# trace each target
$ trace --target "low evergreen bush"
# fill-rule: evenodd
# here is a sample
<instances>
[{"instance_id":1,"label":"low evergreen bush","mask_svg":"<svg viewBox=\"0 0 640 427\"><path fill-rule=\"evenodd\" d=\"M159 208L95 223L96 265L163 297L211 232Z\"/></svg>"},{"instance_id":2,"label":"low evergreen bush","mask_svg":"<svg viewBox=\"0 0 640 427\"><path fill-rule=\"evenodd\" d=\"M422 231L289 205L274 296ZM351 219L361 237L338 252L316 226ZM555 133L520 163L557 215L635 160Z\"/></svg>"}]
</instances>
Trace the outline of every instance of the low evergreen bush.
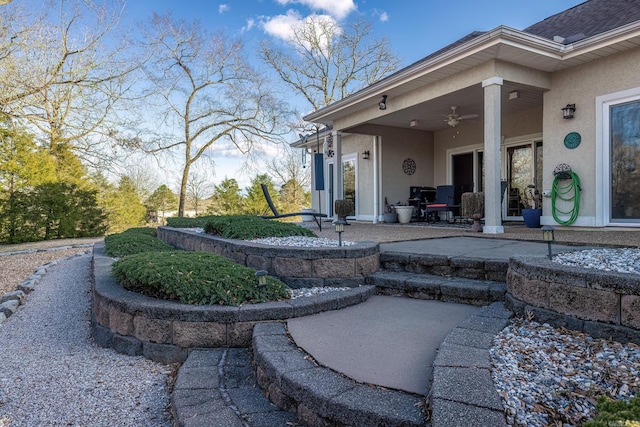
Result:
<instances>
[{"instance_id":1,"label":"low evergreen bush","mask_svg":"<svg viewBox=\"0 0 640 427\"><path fill-rule=\"evenodd\" d=\"M272 277L267 277L267 286L263 289L259 288L255 270L240 265L218 255L204 252L191 252L175 251L173 252L149 252L132 255L115 262L112 267L113 274L126 289L156 298L176 300L186 304L219 304L236 306L248 302L255 303L289 298L288 289L284 283Z\"/></svg>"},{"instance_id":2,"label":"low evergreen bush","mask_svg":"<svg viewBox=\"0 0 640 427\"><path fill-rule=\"evenodd\" d=\"M583 424L584 427L640 427L640 396L633 397L629 402L618 400L611 400L605 396L601 396L596 405L596 415L594 419Z\"/></svg>"},{"instance_id":3,"label":"low evergreen bush","mask_svg":"<svg viewBox=\"0 0 640 427\"><path fill-rule=\"evenodd\" d=\"M156 229L152 228L133 228L117 234L113 234L105 237L105 251L109 256L116 257L122 257L144 252L163 252L176 250L172 246L156 238Z\"/></svg>"},{"instance_id":4,"label":"low evergreen bush","mask_svg":"<svg viewBox=\"0 0 640 427\"><path fill-rule=\"evenodd\" d=\"M214 216L209 218L204 227L205 232L211 234L230 239L250 240L259 238L274 237L303 236L316 237L315 233L307 228L301 227L296 224L264 219L257 216L245 215L227 215L225 216Z\"/></svg>"}]
</instances>

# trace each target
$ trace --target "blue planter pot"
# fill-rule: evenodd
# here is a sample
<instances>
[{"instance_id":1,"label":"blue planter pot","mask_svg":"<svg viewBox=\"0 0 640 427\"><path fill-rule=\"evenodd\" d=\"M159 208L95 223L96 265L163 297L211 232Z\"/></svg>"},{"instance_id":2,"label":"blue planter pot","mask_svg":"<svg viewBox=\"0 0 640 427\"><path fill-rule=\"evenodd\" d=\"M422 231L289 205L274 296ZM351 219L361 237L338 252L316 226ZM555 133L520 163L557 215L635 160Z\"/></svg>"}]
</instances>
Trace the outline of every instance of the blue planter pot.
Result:
<instances>
[{"instance_id":1,"label":"blue planter pot","mask_svg":"<svg viewBox=\"0 0 640 427\"><path fill-rule=\"evenodd\" d=\"M522 214L526 227L531 228L540 228L541 224L540 223L540 218L542 213L542 209L522 209Z\"/></svg>"}]
</instances>

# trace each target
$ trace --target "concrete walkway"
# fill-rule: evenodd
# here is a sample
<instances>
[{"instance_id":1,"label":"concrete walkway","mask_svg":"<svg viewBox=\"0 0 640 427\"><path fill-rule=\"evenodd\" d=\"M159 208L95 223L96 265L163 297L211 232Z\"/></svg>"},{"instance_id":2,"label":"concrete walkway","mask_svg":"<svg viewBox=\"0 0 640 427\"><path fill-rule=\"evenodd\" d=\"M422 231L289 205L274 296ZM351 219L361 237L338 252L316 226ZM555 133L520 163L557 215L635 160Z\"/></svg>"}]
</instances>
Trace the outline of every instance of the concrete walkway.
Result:
<instances>
[{"instance_id":1,"label":"concrete walkway","mask_svg":"<svg viewBox=\"0 0 640 427\"><path fill-rule=\"evenodd\" d=\"M331 311L288 320L288 329L295 342L322 365L340 372L357 381L386 387L427 396L436 351L448 333L480 308L469 305L383 296L374 296L364 303L341 310Z\"/></svg>"},{"instance_id":2,"label":"concrete walkway","mask_svg":"<svg viewBox=\"0 0 640 427\"><path fill-rule=\"evenodd\" d=\"M517 255L544 256L548 255L548 244L543 242L479 238L475 237L451 237L445 238L407 241L391 243L381 243L380 252L399 252L423 255L438 255L450 257L459 257L489 259L496 259L508 261L510 257ZM563 252L580 250L590 248L590 246L563 245L552 243L552 254Z\"/></svg>"}]
</instances>

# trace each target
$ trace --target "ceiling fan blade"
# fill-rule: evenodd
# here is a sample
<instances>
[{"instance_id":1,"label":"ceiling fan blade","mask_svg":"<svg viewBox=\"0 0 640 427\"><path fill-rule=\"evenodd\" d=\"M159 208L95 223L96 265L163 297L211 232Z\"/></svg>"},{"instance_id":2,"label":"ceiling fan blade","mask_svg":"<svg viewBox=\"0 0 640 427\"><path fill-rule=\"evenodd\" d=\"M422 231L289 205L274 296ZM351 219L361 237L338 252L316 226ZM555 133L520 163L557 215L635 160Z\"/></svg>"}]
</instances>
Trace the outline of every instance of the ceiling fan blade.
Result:
<instances>
[{"instance_id":1,"label":"ceiling fan blade","mask_svg":"<svg viewBox=\"0 0 640 427\"><path fill-rule=\"evenodd\" d=\"M479 115L477 114L468 114L470 115L465 115L458 117L458 120L461 120L475 118L479 117Z\"/></svg>"}]
</instances>

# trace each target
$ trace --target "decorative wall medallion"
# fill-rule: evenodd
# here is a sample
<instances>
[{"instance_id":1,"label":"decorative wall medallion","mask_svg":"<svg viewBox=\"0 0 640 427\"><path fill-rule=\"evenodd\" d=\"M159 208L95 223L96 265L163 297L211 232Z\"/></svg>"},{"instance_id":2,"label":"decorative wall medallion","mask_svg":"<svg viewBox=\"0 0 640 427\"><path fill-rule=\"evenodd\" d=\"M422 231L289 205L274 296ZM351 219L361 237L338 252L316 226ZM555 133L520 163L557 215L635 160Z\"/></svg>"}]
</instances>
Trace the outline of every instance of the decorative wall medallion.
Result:
<instances>
[{"instance_id":1,"label":"decorative wall medallion","mask_svg":"<svg viewBox=\"0 0 640 427\"><path fill-rule=\"evenodd\" d=\"M403 162L402 166L403 170L404 173L408 175L412 175L415 173L416 169L416 162L411 158L406 158Z\"/></svg>"},{"instance_id":2,"label":"decorative wall medallion","mask_svg":"<svg viewBox=\"0 0 640 427\"><path fill-rule=\"evenodd\" d=\"M581 136L579 133L575 132L571 132L566 135L564 139L564 144L567 148L572 149L578 147L581 142Z\"/></svg>"}]
</instances>

